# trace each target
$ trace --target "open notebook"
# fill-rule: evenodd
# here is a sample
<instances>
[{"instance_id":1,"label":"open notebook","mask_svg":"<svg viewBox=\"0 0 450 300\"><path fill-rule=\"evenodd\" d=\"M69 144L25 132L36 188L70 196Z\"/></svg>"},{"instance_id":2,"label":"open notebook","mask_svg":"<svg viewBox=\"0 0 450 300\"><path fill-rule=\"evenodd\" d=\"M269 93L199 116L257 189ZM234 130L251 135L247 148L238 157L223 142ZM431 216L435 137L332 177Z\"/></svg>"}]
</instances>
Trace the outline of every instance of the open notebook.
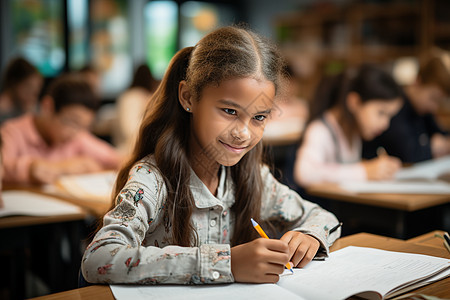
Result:
<instances>
[{"instance_id":1,"label":"open notebook","mask_svg":"<svg viewBox=\"0 0 450 300\"><path fill-rule=\"evenodd\" d=\"M370 248L350 246L331 253L325 261L313 261L302 269L294 269L294 274L284 273L277 284L235 284L200 286L132 286L114 285L110 286L116 300L129 299L181 299L187 295L191 298L199 300L204 299L275 299L340 300L356 295L364 299L383 299L392 297L444 278L450 276L450 260L431 256L388 251Z\"/></svg>"},{"instance_id":2,"label":"open notebook","mask_svg":"<svg viewBox=\"0 0 450 300\"><path fill-rule=\"evenodd\" d=\"M111 201L111 196L117 173L112 171L106 171L106 172L87 174L61 176L55 184L46 186L44 190L51 194L66 196L81 200L96 201L108 203Z\"/></svg>"},{"instance_id":3,"label":"open notebook","mask_svg":"<svg viewBox=\"0 0 450 300\"><path fill-rule=\"evenodd\" d=\"M357 193L390 193L413 194L450 194L450 182L445 181L440 179L441 176L450 174L450 156L417 163L412 166L403 168L397 172L394 180L388 181L341 182L340 187L345 190Z\"/></svg>"},{"instance_id":4,"label":"open notebook","mask_svg":"<svg viewBox=\"0 0 450 300\"><path fill-rule=\"evenodd\" d=\"M55 198L35 193L24 191L9 190L1 192L4 204L4 208L0 208L0 217L19 215L36 216L50 216L81 213L82 211L78 206L55 199Z\"/></svg>"},{"instance_id":5,"label":"open notebook","mask_svg":"<svg viewBox=\"0 0 450 300\"><path fill-rule=\"evenodd\" d=\"M450 156L446 156L439 158L435 159L417 163L409 167L404 168L397 172L396 177L397 180L437 180L441 176L446 174L450 174Z\"/></svg>"}]
</instances>

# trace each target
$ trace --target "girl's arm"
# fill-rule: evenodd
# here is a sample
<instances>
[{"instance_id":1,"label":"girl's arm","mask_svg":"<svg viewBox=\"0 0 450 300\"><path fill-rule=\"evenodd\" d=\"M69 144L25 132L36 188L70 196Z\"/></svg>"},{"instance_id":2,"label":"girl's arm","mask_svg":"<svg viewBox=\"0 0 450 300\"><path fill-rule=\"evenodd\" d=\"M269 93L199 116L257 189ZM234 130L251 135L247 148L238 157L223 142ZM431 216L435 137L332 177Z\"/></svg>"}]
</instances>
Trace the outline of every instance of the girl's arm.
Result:
<instances>
[{"instance_id":1,"label":"girl's arm","mask_svg":"<svg viewBox=\"0 0 450 300\"><path fill-rule=\"evenodd\" d=\"M366 174L364 166L360 162L344 164L338 162L336 156L337 151L335 143L328 129L319 121L315 121L309 125L305 133L302 144L297 151L294 167L294 177L296 182L301 186L306 187L312 184L324 182L336 182L344 180L366 180Z\"/></svg>"},{"instance_id":2,"label":"girl's arm","mask_svg":"<svg viewBox=\"0 0 450 300\"><path fill-rule=\"evenodd\" d=\"M117 198L118 205L104 216L104 224L84 253L82 264L82 271L85 278L88 282L97 283L173 284L197 284L234 282L231 271L230 250L229 245L221 244L205 244L198 247L182 247L170 245L170 224L166 214L165 202L166 190L161 178L145 164L141 164L134 167L130 174L130 178Z\"/></svg>"},{"instance_id":3,"label":"girl's arm","mask_svg":"<svg viewBox=\"0 0 450 300\"><path fill-rule=\"evenodd\" d=\"M277 181L270 172L267 166L262 167L262 177L265 184L265 190L263 194L263 199L261 217L266 220L276 221L284 223L289 223L289 230L301 232L305 234L313 237L319 241L320 245L316 255L328 255L329 248L340 235L340 228L329 235L329 230L339 223L336 217L331 213L323 209L316 204L303 199L294 191Z\"/></svg>"}]
</instances>

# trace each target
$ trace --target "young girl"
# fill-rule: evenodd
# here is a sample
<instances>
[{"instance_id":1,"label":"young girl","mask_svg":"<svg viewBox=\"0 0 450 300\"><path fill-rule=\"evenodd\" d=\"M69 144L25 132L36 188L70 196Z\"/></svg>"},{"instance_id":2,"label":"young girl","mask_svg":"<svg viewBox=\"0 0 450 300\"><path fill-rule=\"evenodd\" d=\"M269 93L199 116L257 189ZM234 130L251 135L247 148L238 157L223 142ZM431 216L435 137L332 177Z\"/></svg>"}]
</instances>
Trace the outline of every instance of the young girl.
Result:
<instances>
[{"instance_id":1,"label":"young girl","mask_svg":"<svg viewBox=\"0 0 450 300\"><path fill-rule=\"evenodd\" d=\"M294 170L295 181L302 187L321 182L334 182L352 180L377 180L390 179L401 166L400 160L381 152L378 157L367 161L361 161L362 149L362 140L371 140L380 134L389 127L390 120L399 110L402 104L401 90L392 77L378 68L368 65L363 65L353 74L349 71L341 74L331 79L327 77L319 86L311 110L310 123L307 127L302 143L297 152Z\"/></svg>"},{"instance_id":2,"label":"young girl","mask_svg":"<svg viewBox=\"0 0 450 300\"><path fill-rule=\"evenodd\" d=\"M261 140L266 120L272 108L275 95L280 91L283 61L274 47L252 32L234 27L225 27L208 34L194 47L184 48L175 55L159 87L152 98L142 124L132 157L117 176L115 207L105 215L102 226L85 252L82 262L82 273L87 281L93 283L184 284L222 283L235 281L246 282L276 282L288 261L297 267L303 267L317 255L327 255L330 244L341 234L339 230L329 235L329 230L338 223L334 215L307 201L276 181L262 161L262 147ZM280 240L259 238L251 223L252 217L267 230L271 228L285 232ZM264 226L269 220L273 227ZM275 238L274 232L267 232Z\"/></svg>"}]
</instances>

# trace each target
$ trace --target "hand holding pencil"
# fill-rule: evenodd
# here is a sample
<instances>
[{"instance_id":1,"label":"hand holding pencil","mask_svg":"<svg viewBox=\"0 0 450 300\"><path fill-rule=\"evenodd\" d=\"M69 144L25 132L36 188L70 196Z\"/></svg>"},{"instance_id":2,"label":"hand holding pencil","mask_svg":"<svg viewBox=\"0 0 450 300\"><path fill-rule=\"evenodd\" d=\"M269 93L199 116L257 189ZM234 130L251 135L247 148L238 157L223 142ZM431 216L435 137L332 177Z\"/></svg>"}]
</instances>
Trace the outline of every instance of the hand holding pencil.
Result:
<instances>
[{"instance_id":1,"label":"hand holding pencil","mask_svg":"<svg viewBox=\"0 0 450 300\"><path fill-rule=\"evenodd\" d=\"M384 148L380 147L377 152L378 157L368 160L361 162L365 168L367 175L368 180L389 180L394 177L396 172L400 169L402 165L400 160L396 157L390 156L388 154Z\"/></svg>"},{"instance_id":2,"label":"hand holding pencil","mask_svg":"<svg viewBox=\"0 0 450 300\"><path fill-rule=\"evenodd\" d=\"M265 233L257 222L252 219L251 220L253 226L260 235L260 236L264 238L269 239L269 238L266 233ZM291 262L289 262L286 264L286 268L290 270L293 274L292 266Z\"/></svg>"},{"instance_id":3,"label":"hand holding pencil","mask_svg":"<svg viewBox=\"0 0 450 300\"><path fill-rule=\"evenodd\" d=\"M286 265L289 261L289 245L287 242L276 239L259 238L249 242L238 245L231 248L231 269L235 282L262 283L276 283L279 279L279 275L283 273Z\"/></svg>"}]
</instances>

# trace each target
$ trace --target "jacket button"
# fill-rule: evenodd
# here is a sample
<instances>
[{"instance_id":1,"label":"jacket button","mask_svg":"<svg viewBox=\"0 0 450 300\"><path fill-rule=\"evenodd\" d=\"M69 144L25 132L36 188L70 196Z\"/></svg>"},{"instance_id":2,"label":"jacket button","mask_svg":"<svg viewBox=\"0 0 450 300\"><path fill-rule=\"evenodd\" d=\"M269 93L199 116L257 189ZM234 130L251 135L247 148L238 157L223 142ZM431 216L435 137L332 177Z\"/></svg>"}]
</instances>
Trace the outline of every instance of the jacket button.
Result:
<instances>
[{"instance_id":1,"label":"jacket button","mask_svg":"<svg viewBox=\"0 0 450 300\"><path fill-rule=\"evenodd\" d=\"M217 280L220 276L219 272L215 271L212 273L212 276L215 281L216 280Z\"/></svg>"}]
</instances>

